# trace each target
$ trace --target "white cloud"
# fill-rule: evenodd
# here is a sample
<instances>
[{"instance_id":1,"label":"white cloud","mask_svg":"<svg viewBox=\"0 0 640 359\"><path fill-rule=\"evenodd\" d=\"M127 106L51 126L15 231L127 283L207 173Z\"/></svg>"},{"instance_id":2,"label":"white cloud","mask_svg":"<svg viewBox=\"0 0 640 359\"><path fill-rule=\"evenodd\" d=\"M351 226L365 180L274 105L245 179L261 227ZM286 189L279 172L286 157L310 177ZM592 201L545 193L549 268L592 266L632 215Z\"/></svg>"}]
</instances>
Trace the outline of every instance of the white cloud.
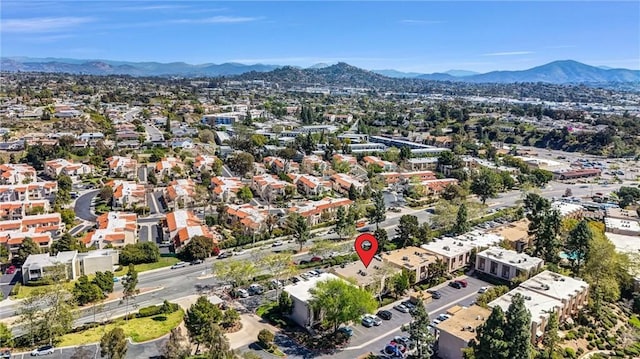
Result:
<instances>
[{"instance_id":1,"label":"white cloud","mask_svg":"<svg viewBox=\"0 0 640 359\"><path fill-rule=\"evenodd\" d=\"M507 52L500 52L488 53L481 55L484 56L514 56L523 55L534 54L534 52L532 51L511 51Z\"/></svg>"},{"instance_id":2,"label":"white cloud","mask_svg":"<svg viewBox=\"0 0 640 359\"><path fill-rule=\"evenodd\" d=\"M434 20L427 20L409 19L400 20L400 23L409 24L440 24L445 23L444 21Z\"/></svg>"},{"instance_id":3,"label":"white cloud","mask_svg":"<svg viewBox=\"0 0 640 359\"><path fill-rule=\"evenodd\" d=\"M243 23L256 21L262 18L254 17L230 16L215 16L213 17L204 18L196 19L184 19L170 20L169 23L184 24L220 24Z\"/></svg>"},{"instance_id":4,"label":"white cloud","mask_svg":"<svg viewBox=\"0 0 640 359\"><path fill-rule=\"evenodd\" d=\"M93 19L88 17L48 17L44 18L11 19L4 19L0 25L0 31L7 33L48 33L62 31L83 24L93 21Z\"/></svg>"}]
</instances>

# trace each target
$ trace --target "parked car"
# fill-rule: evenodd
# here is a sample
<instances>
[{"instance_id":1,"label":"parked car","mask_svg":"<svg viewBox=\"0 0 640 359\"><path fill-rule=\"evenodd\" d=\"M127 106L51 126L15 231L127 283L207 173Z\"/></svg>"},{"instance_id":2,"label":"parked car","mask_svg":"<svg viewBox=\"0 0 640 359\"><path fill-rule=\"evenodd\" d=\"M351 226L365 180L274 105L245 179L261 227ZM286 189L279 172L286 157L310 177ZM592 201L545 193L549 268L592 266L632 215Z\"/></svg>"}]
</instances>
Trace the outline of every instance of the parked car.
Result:
<instances>
[{"instance_id":1,"label":"parked car","mask_svg":"<svg viewBox=\"0 0 640 359\"><path fill-rule=\"evenodd\" d=\"M285 243L284 242L279 240L275 242L272 245L272 247L276 247L281 246Z\"/></svg>"},{"instance_id":2,"label":"parked car","mask_svg":"<svg viewBox=\"0 0 640 359\"><path fill-rule=\"evenodd\" d=\"M375 326L378 326L382 324L382 319L374 315L370 314L365 314L364 317L367 317L372 320Z\"/></svg>"},{"instance_id":3,"label":"parked car","mask_svg":"<svg viewBox=\"0 0 640 359\"><path fill-rule=\"evenodd\" d=\"M364 315L361 322L363 326L367 327L371 327L375 325L375 323L373 319L370 316Z\"/></svg>"},{"instance_id":4,"label":"parked car","mask_svg":"<svg viewBox=\"0 0 640 359\"><path fill-rule=\"evenodd\" d=\"M462 289L462 285L458 282L456 281L452 281L454 282L449 282L448 286L458 289Z\"/></svg>"},{"instance_id":5,"label":"parked car","mask_svg":"<svg viewBox=\"0 0 640 359\"><path fill-rule=\"evenodd\" d=\"M353 329L350 327L341 327L337 330L341 333L342 333L348 337L354 336L353 335Z\"/></svg>"},{"instance_id":6,"label":"parked car","mask_svg":"<svg viewBox=\"0 0 640 359\"><path fill-rule=\"evenodd\" d=\"M413 343L412 342L408 337L404 336L395 336L392 341L396 343L398 343L406 347L407 348L411 348Z\"/></svg>"},{"instance_id":7,"label":"parked car","mask_svg":"<svg viewBox=\"0 0 640 359\"><path fill-rule=\"evenodd\" d=\"M4 349L0 349L0 358L5 359L10 359L11 357L11 349L7 348L2 348Z\"/></svg>"},{"instance_id":8,"label":"parked car","mask_svg":"<svg viewBox=\"0 0 640 359\"><path fill-rule=\"evenodd\" d=\"M401 304L398 304L393 307L394 309L402 313L409 313L410 309L405 306Z\"/></svg>"},{"instance_id":9,"label":"parked car","mask_svg":"<svg viewBox=\"0 0 640 359\"><path fill-rule=\"evenodd\" d=\"M201 259L197 259L192 261L191 260L190 265L195 265L202 264L204 261Z\"/></svg>"},{"instance_id":10,"label":"parked car","mask_svg":"<svg viewBox=\"0 0 640 359\"><path fill-rule=\"evenodd\" d=\"M478 293L485 293L488 289L488 287L485 286L481 287L478 291Z\"/></svg>"},{"instance_id":11,"label":"parked car","mask_svg":"<svg viewBox=\"0 0 640 359\"><path fill-rule=\"evenodd\" d=\"M176 263L169 268L174 269L182 268L187 266L187 263L185 262L179 262L177 263Z\"/></svg>"},{"instance_id":12,"label":"parked car","mask_svg":"<svg viewBox=\"0 0 640 359\"><path fill-rule=\"evenodd\" d=\"M248 298L250 295L248 291L244 289L240 288L241 289L237 289L235 293L236 295L236 297L244 298Z\"/></svg>"},{"instance_id":13,"label":"parked car","mask_svg":"<svg viewBox=\"0 0 640 359\"><path fill-rule=\"evenodd\" d=\"M310 261L311 262L321 262L322 260L322 258L318 256L315 256L311 258Z\"/></svg>"},{"instance_id":14,"label":"parked car","mask_svg":"<svg viewBox=\"0 0 640 359\"><path fill-rule=\"evenodd\" d=\"M442 295L439 291L435 290L429 290L428 293L431 294L433 299L439 299L443 296Z\"/></svg>"},{"instance_id":15,"label":"parked car","mask_svg":"<svg viewBox=\"0 0 640 359\"><path fill-rule=\"evenodd\" d=\"M385 319L383 320L388 320L392 319L392 312L391 312L387 310L381 310L377 312L377 316L380 318Z\"/></svg>"},{"instance_id":16,"label":"parked car","mask_svg":"<svg viewBox=\"0 0 640 359\"><path fill-rule=\"evenodd\" d=\"M402 302L401 303L401 304L408 308L411 312L412 311L417 307L411 301L407 300Z\"/></svg>"},{"instance_id":17,"label":"parked car","mask_svg":"<svg viewBox=\"0 0 640 359\"><path fill-rule=\"evenodd\" d=\"M450 315L446 314L440 314L436 319L440 321L441 322L442 322L450 318Z\"/></svg>"},{"instance_id":18,"label":"parked car","mask_svg":"<svg viewBox=\"0 0 640 359\"><path fill-rule=\"evenodd\" d=\"M5 273L7 274L11 274L15 273L16 269L17 268L13 265L12 265L8 267Z\"/></svg>"},{"instance_id":19,"label":"parked car","mask_svg":"<svg viewBox=\"0 0 640 359\"><path fill-rule=\"evenodd\" d=\"M46 345L33 350L31 353L31 356L36 356L53 354L55 350L54 346L52 345Z\"/></svg>"},{"instance_id":20,"label":"parked car","mask_svg":"<svg viewBox=\"0 0 640 359\"><path fill-rule=\"evenodd\" d=\"M456 282L460 283L460 285L464 288L466 288L468 284L466 280L464 279L459 279L461 280L456 280Z\"/></svg>"},{"instance_id":21,"label":"parked car","mask_svg":"<svg viewBox=\"0 0 640 359\"><path fill-rule=\"evenodd\" d=\"M291 279L290 279L293 284L294 282L294 284L299 282L302 280L298 277L294 276L295 277L291 277Z\"/></svg>"},{"instance_id":22,"label":"parked car","mask_svg":"<svg viewBox=\"0 0 640 359\"><path fill-rule=\"evenodd\" d=\"M309 261L307 260L302 260L297 264L302 265L309 264Z\"/></svg>"},{"instance_id":23,"label":"parked car","mask_svg":"<svg viewBox=\"0 0 640 359\"><path fill-rule=\"evenodd\" d=\"M232 256L233 254L232 252L228 251L224 252L221 252L218 256L217 258L220 259L228 258Z\"/></svg>"},{"instance_id":24,"label":"parked car","mask_svg":"<svg viewBox=\"0 0 640 359\"><path fill-rule=\"evenodd\" d=\"M261 285L257 284L252 284L248 287L248 291L250 295L259 295L263 293L264 293L264 289Z\"/></svg>"}]
</instances>

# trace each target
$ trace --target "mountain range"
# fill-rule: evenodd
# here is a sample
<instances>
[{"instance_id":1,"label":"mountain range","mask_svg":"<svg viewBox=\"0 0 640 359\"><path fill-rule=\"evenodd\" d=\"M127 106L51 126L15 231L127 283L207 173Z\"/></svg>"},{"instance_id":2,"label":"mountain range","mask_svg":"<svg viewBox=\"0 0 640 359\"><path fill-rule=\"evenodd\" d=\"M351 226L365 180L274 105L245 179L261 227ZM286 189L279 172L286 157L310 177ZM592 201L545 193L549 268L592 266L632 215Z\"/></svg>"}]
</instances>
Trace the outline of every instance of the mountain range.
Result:
<instances>
[{"instance_id":1,"label":"mountain range","mask_svg":"<svg viewBox=\"0 0 640 359\"><path fill-rule=\"evenodd\" d=\"M87 60L58 58L2 57L0 63L0 71L15 72L42 72L99 75L166 76L171 75L189 77L209 77L242 75L239 78L282 80L298 83L334 83L330 80L342 82L348 77L356 81L352 86L369 82L366 78L378 82L385 82L402 79L481 83L543 82L556 84L579 83L640 82L640 70L616 69L592 66L571 60L556 61L525 70L515 71L494 71L482 74L464 70L452 70L441 73L424 74L413 72L402 72L391 69L367 71L342 63L331 65L320 63L305 69L299 67L262 64L247 65L238 63L206 64L193 65L182 62L167 63L151 62L135 62L104 60ZM340 76L336 79L336 65L340 70Z\"/></svg>"}]
</instances>

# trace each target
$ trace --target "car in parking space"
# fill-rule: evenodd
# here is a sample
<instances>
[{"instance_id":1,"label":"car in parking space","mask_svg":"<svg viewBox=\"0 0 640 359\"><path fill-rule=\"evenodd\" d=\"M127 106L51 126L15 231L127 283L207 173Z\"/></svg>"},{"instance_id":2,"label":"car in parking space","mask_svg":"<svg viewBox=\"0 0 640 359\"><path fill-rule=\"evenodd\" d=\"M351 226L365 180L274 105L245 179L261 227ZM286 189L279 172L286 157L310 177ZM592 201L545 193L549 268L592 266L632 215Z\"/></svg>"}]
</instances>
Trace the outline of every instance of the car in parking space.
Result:
<instances>
[{"instance_id":1,"label":"car in parking space","mask_svg":"<svg viewBox=\"0 0 640 359\"><path fill-rule=\"evenodd\" d=\"M402 313L408 313L410 312L409 308L408 308L402 304L398 304L393 307L394 309Z\"/></svg>"},{"instance_id":2,"label":"car in parking space","mask_svg":"<svg viewBox=\"0 0 640 359\"><path fill-rule=\"evenodd\" d=\"M437 319L434 319L431 323L431 325L435 327L439 324L441 323L441 321Z\"/></svg>"},{"instance_id":3,"label":"car in parking space","mask_svg":"<svg viewBox=\"0 0 640 359\"><path fill-rule=\"evenodd\" d=\"M428 290L427 292L431 295L433 299L439 299L443 296L442 295L439 291L435 290Z\"/></svg>"},{"instance_id":4,"label":"car in parking space","mask_svg":"<svg viewBox=\"0 0 640 359\"><path fill-rule=\"evenodd\" d=\"M46 345L35 349L31 352L31 356L36 356L53 354L55 350L54 346L52 345Z\"/></svg>"},{"instance_id":5,"label":"car in parking space","mask_svg":"<svg viewBox=\"0 0 640 359\"><path fill-rule=\"evenodd\" d=\"M263 293L264 293L264 288L259 284L252 284L248 287L248 291L250 295L259 295Z\"/></svg>"},{"instance_id":6,"label":"car in parking space","mask_svg":"<svg viewBox=\"0 0 640 359\"><path fill-rule=\"evenodd\" d=\"M417 307L411 301L407 300L402 302L401 303L401 304L408 308L411 312L412 311Z\"/></svg>"},{"instance_id":7,"label":"car in parking space","mask_svg":"<svg viewBox=\"0 0 640 359\"><path fill-rule=\"evenodd\" d=\"M311 277L316 277L320 275L314 271L310 271L305 273L307 274L307 275Z\"/></svg>"},{"instance_id":8,"label":"car in parking space","mask_svg":"<svg viewBox=\"0 0 640 359\"><path fill-rule=\"evenodd\" d=\"M457 289L462 289L462 285L458 282L457 281L453 281L448 283L449 286Z\"/></svg>"},{"instance_id":9,"label":"car in parking space","mask_svg":"<svg viewBox=\"0 0 640 359\"><path fill-rule=\"evenodd\" d=\"M447 314L440 314L436 319L440 321L441 322L442 322L450 318L451 316Z\"/></svg>"},{"instance_id":10,"label":"car in parking space","mask_svg":"<svg viewBox=\"0 0 640 359\"><path fill-rule=\"evenodd\" d=\"M174 269L182 268L187 266L187 263L185 262L179 262L177 263L176 263L169 268Z\"/></svg>"},{"instance_id":11,"label":"car in parking space","mask_svg":"<svg viewBox=\"0 0 640 359\"><path fill-rule=\"evenodd\" d=\"M353 329L350 327L340 327L338 330L338 332L342 333L348 337L352 337L353 335Z\"/></svg>"},{"instance_id":12,"label":"car in parking space","mask_svg":"<svg viewBox=\"0 0 640 359\"><path fill-rule=\"evenodd\" d=\"M192 261L191 260L190 265L195 265L202 264L204 261L201 259L197 259Z\"/></svg>"},{"instance_id":13,"label":"car in parking space","mask_svg":"<svg viewBox=\"0 0 640 359\"><path fill-rule=\"evenodd\" d=\"M369 314L366 316L369 316L373 321L375 326L380 326L382 323L382 319L375 315L371 315Z\"/></svg>"},{"instance_id":14,"label":"car in parking space","mask_svg":"<svg viewBox=\"0 0 640 359\"><path fill-rule=\"evenodd\" d=\"M8 267L5 273L7 274L11 274L15 273L16 269L17 268L13 265L12 265Z\"/></svg>"},{"instance_id":15,"label":"car in parking space","mask_svg":"<svg viewBox=\"0 0 640 359\"><path fill-rule=\"evenodd\" d=\"M272 244L272 247L276 247L281 246L285 243L284 242L280 240L276 241Z\"/></svg>"},{"instance_id":16,"label":"car in parking space","mask_svg":"<svg viewBox=\"0 0 640 359\"><path fill-rule=\"evenodd\" d=\"M392 312L391 312L387 310L379 310L376 315L380 318L386 320L391 320L392 318Z\"/></svg>"},{"instance_id":17,"label":"car in parking space","mask_svg":"<svg viewBox=\"0 0 640 359\"><path fill-rule=\"evenodd\" d=\"M480 294L485 293L488 289L488 287L485 286L481 287L478 291L478 293L482 293Z\"/></svg>"},{"instance_id":18,"label":"car in parking space","mask_svg":"<svg viewBox=\"0 0 640 359\"><path fill-rule=\"evenodd\" d=\"M217 258L220 259L228 258L232 256L234 254L230 251L225 251L227 252L221 252L218 256Z\"/></svg>"},{"instance_id":19,"label":"car in parking space","mask_svg":"<svg viewBox=\"0 0 640 359\"><path fill-rule=\"evenodd\" d=\"M248 291L244 289L240 288L238 289L237 289L235 293L236 293L236 297L243 298L248 298L250 295Z\"/></svg>"},{"instance_id":20,"label":"car in parking space","mask_svg":"<svg viewBox=\"0 0 640 359\"><path fill-rule=\"evenodd\" d=\"M464 288L466 288L468 284L466 280L465 279L462 279L454 281L457 282Z\"/></svg>"},{"instance_id":21,"label":"car in parking space","mask_svg":"<svg viewBox=\"0 0 640 359\"><path fill-rule=\"evenodd\" d=\"M398 343L406 347L406 348L410 348L414 345L413 344L409 337L404 336L395 336L392 340L392 342Z\"/></svg>"},{"instance_id":22,"label":"car in parking space","mask_svg":"<svg viewBox=\"0 0 640 359\"><path fill-rule=\"evenodd\" d=\"M369 316L366 315L362 317L361 323L362 325L369 328L369 327L373 327L375 324L374 320Z\"/></svg>"},{"instance_id":23,"label":"car in parking space","mask_svg":"<svg viewBox=\"0 0 640 359\"><path fill-rule=\"evenodd\" d=\"M302 280L298 277L295 276L290 278L291 282L295 284L301 281Z\"/></svg>"}]
</instances>

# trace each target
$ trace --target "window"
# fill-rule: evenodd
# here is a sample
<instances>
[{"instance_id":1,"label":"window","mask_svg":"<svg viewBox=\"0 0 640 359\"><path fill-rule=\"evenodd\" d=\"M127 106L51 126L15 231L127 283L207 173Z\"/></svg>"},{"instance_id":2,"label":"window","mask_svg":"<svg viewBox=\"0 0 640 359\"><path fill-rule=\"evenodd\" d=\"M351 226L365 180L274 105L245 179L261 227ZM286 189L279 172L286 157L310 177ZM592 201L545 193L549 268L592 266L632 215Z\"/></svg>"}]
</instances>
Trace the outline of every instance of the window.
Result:
<instances>
[{"instance_id":1,"label":"window","mask_svg":"<svg viewBox=\"0 0 640 359\"><path fill-rule=\"evenodd\" d=\"M505 278L509 278L510 270L511 268L508 266L504 265L502 268L502 277Z\"/></svg>"},{"instance_id":2,"label":"window","mask_svg":"<svg viewBox=\"0 0 640 359\"><path fill-rule=\"evenodd\" d=\"M490 273L494 275L497 275L497 270L498 264L496 262L492 261L491 260L490 269Z\"/></svg>"},{"instance_id":3,"label":"window","mask_svg":"<svg viewBox=\"0 0 640 359\"><path fill-rule=\"evenodd\" d=\"M484 272L485 266L485 258L479 258L478 263L478 268L479 270L483 270Z\"/></svg>"}]
</instances>

